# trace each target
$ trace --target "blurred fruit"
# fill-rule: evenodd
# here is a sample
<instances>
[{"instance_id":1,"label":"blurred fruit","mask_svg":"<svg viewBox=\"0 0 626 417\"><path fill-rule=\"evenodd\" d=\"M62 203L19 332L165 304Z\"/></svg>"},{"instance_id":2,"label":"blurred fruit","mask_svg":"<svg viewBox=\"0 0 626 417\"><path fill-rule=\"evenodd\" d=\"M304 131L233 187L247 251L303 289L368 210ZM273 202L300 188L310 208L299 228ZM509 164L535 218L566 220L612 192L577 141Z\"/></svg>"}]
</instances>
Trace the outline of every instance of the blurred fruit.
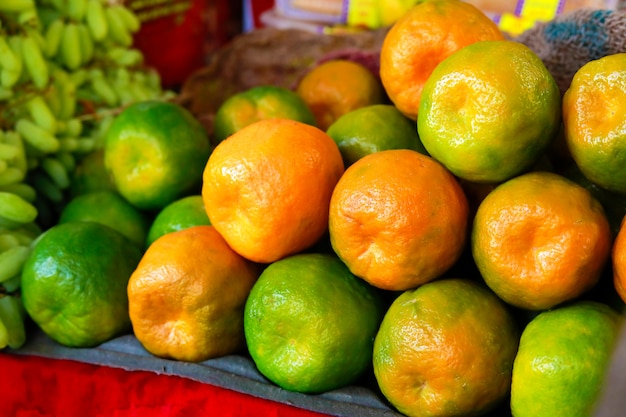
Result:
<instances>
[{"instance_id":1,"label":"blurred fruit","mask_svg":"<svg viewBox=\"0 0 626 417\"><path fill-rule=\"evenodd\" d=\"M437 278L452 266L465 247L468 224L468 202L457 180L440 164L431 158L412 150L385 150L365 156L350 166L336 185L330 203L329 226L330 238L333 249L356 276L379 288L396 291L409 289Z\"/></svg>"},{"instance_id":2,"label":"blurred fruit","mask_svg":"<svg viewBox=\"0 0 626 417\"><path fill-rule=\"evenodd\" d=\"M420 0L375 0L378 5L377 10L380 16L380 22L382 26L388 26L394 23L414 6Z\"/></svg>"},{"instance_id":3,"label":"blurred fruit","mask_svg":"<svg viewBox=\"0 0 626 417\"><path fill-rule=\"evenodd\" d=\"M147 101L134 104L124 109L115 119L108 130L104 147L104 157L105 167L110 171L118 192L132 204L143 210L159 210L171 202L200 188L203 168L210 154L210 146L208 137L202 125L183 107L173 103L158 101Z\"/></svg>"},{"instance_id":4,"label":"blurred fruit","mask_svg":"<svg viewBox=\"0 0 626 417\"><path fill-rule=\"evenodd\" d=\"M416 127L414 122L404 116L395 106L386 104L379 104L360 108L347 113L338 118L327 130L327 134L332 137L338 145L346 167L350 165L363 156L383 150L394 149L411 149L427 155L427 153L419 138Z\"/></svg>"},{"instance_id":5,"label":"blurred fruit","mask_svg":"<svg viewBox=\"0 0 626 417\"><path fill-rule=\"evenodd\" d=\"M412 417L440 416L445 417L478 415L483 414L505 399L510 389L512 367L519 340L519 328L504 303L480 283L466 279L449 278L427 283L414 290L404 292L395 299L386 313L375 340L373 355L374 372L381 391L391 404L401 412Z\"/></svg>"},{"instance_id":6,"label":"blurred fruit","mask_svg":"<svg viewBox=\"0 0 626 417\"><path fill-rule=\"evenodd\" d=\"M504 35L493 21L473 5L457 0L429 0L419 2L395 22L385 37L380 52L380 77L387 95L400 111L410 118L416 120L423 86L435 67L448 56L465 46L478 41L504 39Z\"/></svg>"},{"instance_id":7,"label":"blurred fruit","mask_svg":"<svg viewBox=\"0 0 626 417\"><path fill-rule=\"evenodd\" d=\"M626 194L626 135L624 127L626 123L626 91L624 87L626 80L626 53L609 55L597 60L587 62L574 75L569 88L563 96L563 117L565 138L573 159L587 178L602 187L615 192Z\"/></svg>"},{"instance_id":8,"label":"blurred fruit","mask_svg":"<svg viewBox=\"0 0 626 417\"><path fill-rule=\"evenodd\" d=\"M622 301L626 303L626 217L624 217L622 221L612 247L611 260L613 272L613 281L614 287Z\"/></svg>"},{"instance_id":9,"label":"blurred fruit","mask_svg":"<svg viewBox=\"0 0 626 417\"><path fill-rule=\"evenodd\" d=\"M486 283L498 296L511 305L531 310L548 309L579 296L589 290L597 283L609 257L612 240L610 228L602 206L585 188L557 174L548 172L532 172L511 179L495 188L481 203L474 218L471 240L471 247L474 260Z\"/></svg>"},{"instance_id":10,"label":"blurred fruit","mask_svg":"<svg viewBox=\"0 0 626 417\"><path fill-rule=\"evenodd\" d=\"M211 222L234 250L250 260L261 263L269 263L311 247L328 231L328 207L332 191L344 170L342 158L336 143L325 133L317 128L300 122L284 119L267 119L252 124L240 130L221 143L215 148L206 165L202 193L206 210Z\"/></svg>"},{"instance_id":11,"label":"blurred fruit","mask_svg":"<svg viewBox=\"0 0 626 417\"><path fill-rule=\"evenodd\" d=\"M315 117L302 98L295 92L283 87L268 85L260 85L232 95L222 103L217 110L214 118L213 137L217 143L244 127L256 121L272 118L281 118L294 120L315 126Z\"/></svg>"},{"instance_id":12,"label":"blurred fruit","mask_svg":"<svg viewBox=\"0 0 626 417\"><path fill-rule=\"evenodd\" d=\"M513 41L502 40L477 42L462 49L451 55L436 67L424 85L418 117L418 131L423 144L430 154L457 176L471 181L491 183L504 181L529 169L543 154L559 131L561 120L561 96L554 78L537 55L525 45Z\"/></svg>"},{"instance_id":13,"label":"blurred fruit","mask_svg":"<svg viewBox=\"0 0 626 417\"><path fill-rule=\"evenodd\" d=\"M173 202L164 207L156 216L150 226L147 234L146 243L146 247L153 243L159 237L167 233L184 229L194 226L205 225L211 225L204 206L204 202L201 195L198 194L184 197Z\"/></svg>"},{"instance_id":14,"label":"blurred fruit","mask_svg":"<svg viewBox=\"0 0 626 417\"><path fill-rule=\"evenodd\" d=\"M381 301L375 289L352 275L343 263L335 255L310 253L291 256L272 263L264 270L249 295L245 309L244 324L246 340L250 354L260 372L274 383L287 390L306 393L321 393L345 386L357 380L371 365L373 340L384 312Z\"/></svg>"},{"instance_id":15,"label":"blurred fruit","mask_svg":"<svg viewBox=\"0 0 626 417\"><path fill-rule=\"evenodd\" d=\"M156 240L145 252L139 264L129 280L128 291L130 316L135 336L147 350L156 356L178 360L196 362L237 352L244 348L243 315L245 301L259 273L258 267L235 253L212 226L194 226L182 230L166 234Z\"/></svg>"},{"instance_id":16,"label":"blurred fruit","mask_svg":"<svg viewBox=\"0 0 626 417\"><path fill-rule=\"evenodd\" d=\"M104 224L118 231L131 241L143 249L148 230L148 223L146 215L119 195L116 191L110 190L103 190L84 193L75 197L68 202L61 212L58 222L60 224L66 223L72 221L92 221Z\"/></svg>"},{"instance_id":17,"label":"blurred fruit","mask_svg":"<svg viewBox=\"0 0 626 417\"><path fill-rule=\"evenodd\" d=\"M590 301L581 301L542 312L527 324L522 334L517 355L514 362L511 390L511 409L513 417L587 417L593 414L593 406L603 385L605 373L609 363L622 320L621 316L604 304Z\"/></svg>"},{"instance_id":18,"label":"blurred fruit","mask_svg":"<svg viewBox=\"0 0 626 417\"><path fill-rule=\"evenodd\" d=\"M128 312L128 302L126 287L132 272L141 258L141 251L119 232L101 223L76 221L53 226L41 235L35 243L32 252L23 268L21 289L25 309L34 322L52 339L63 345L73 347L92 347L132 330Z\"/></svg>"},{"instance_id":19,"label":"blurred fruit","mask_svg":"<svg viewBox=\"0 0 626 417\"><path fill-rule=\"evenodd\" d=\"M325 131L330 125L342 115L361 107L384 103L386 98L381 82L368 68L361 64L350 60L338 59L324 62L315 66L304 75L297 85L296 92L304 101L314 114L317 127Z\"/></svg>"},{"instance_id":20,"label":"blurred fruit","mask_svg":"<svg viewBox=\"0 0 626 417\"><path fill-rule=\"evenodd\" d=\"M71 197L90 192L108 190L117 190L110 174L104 166L104 150L101 148L87 154L78 162L74 171L72 172L70 180L69 193Z\"/></svg>"}]
</instances>

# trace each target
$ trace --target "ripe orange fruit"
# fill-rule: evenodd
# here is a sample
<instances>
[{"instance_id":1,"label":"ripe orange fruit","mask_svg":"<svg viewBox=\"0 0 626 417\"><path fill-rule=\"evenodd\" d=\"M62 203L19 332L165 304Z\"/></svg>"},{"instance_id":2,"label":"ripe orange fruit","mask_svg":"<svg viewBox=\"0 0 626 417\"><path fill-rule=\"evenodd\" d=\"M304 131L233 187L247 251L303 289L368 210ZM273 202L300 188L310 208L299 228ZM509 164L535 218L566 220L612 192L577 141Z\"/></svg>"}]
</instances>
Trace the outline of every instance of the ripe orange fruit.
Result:
<instances>
[{"instance_id":1,"label":"ripe orange fruit","mask_svg":"<svg viewBox=\"0 0 626 417\"><path fill-rule=\"evenodd\" d=\"M297 86L296 92L304 101L314 114L317 127L325 131L334 121L342 115L358 108L371 105L384 103L386 97L380 80L365 66L353 61L340 59L324 62L314 67L302 77Z\"/></svg>"},{"instance_id":2,"label":"ripe orange fruit","mask_svg":"<svg viewBox=\"0 0 626 417\"><path fill-rule=\"evenodd\" d=\"M326 133L315 127L300 122L284 119L269 119L256 122L238 131L216 146L205 167L203 178L202 194L206 210L212 224L236 252L249 259L261 263L270 263L288 255L297 253L315 244L328 231L328 208L332 191L344 171L343 161L337 145Z\"/></svg>"},{"instance_id":3,"label":"ripe orange fruit","mask_svg":"<svg viewBox=\"0 0 626 417\"><path fill-rule=\"evenodd\" d=\"M373 361L375 377L382 392L392 405L407 416L418 417L483 415L505 399L510 389L512 369L519 339L519 329L506 305L482 284L473 280L457 278L448 278L427 283L414 290L406 291L397 297L386 312L374 342Z\"/></svg>"},{"instance_id":4,"label":"ripe orange fruit","mask_svg":"<svg viewBox=\"0 0 626 417\"><path fill-rule=\"evenodd\" d=\"M336 185L330 202L329 231L332 248L353 273L376 287L389 290L406 290L435 279L451 267L465 248L468 219L468 201L455 177L440 164L430 157L412 150L385 150L365 156L350 166Z\"/></svg>"},{"instance_id":5,"label":"ripe orange fruit","mask_svg":"<svg viewBox=\"0 0 626 417\"><path fill-rule=\"evenodd\" d=\"M417 117L423 86L435 67L448 56L465 46L478 41L504 39L504 35L493 21L475 6L459 0L429 0L419 2L395 22L383 40L380 53L380 79L389 98L405 115L415 120Z\"/></svg>"},{"instance_id":6,"label":"ripe orange fruit","mask_svg":"<svg viewBox=\"0 0 626 417\"><path fill-rule=\"evenodd\" d=\"M570 86L563 96L563 118L565 139L572 157L585 176L598 185L612 191L626 194L626 91L624 87L626 80L626 52L607 56L586 63L574 74Z\"/></svg>"},{"instance_id":7,"label":"ripe orange fruit","mask_svg":"<svg viewBox=\"0 0 626 417\"><path fill-rule=\"evenodd\" d=\"M624 217L621 223L616 237L613 243L611 259L613 270L613 283L615 289L622 301L626 302L626 217Z\"/></svg>"},{"instance_id":8,"label":"ripe orange fruit","mask_svg":"<svg viewBox=\"0 0 626 417\"><path fill-rule=\"evenodd\" d=\"M548 309L579 296L593 287L597 283L609 257L612 240L611 230L603 208L588 190L562 176L548 172L532 172L511 179L499 185L483 199L475 215L471 236L471 250L477 267L488 286L507 303L529 310L539 310Z\"/></svg>"},{"instance_id":9,"label":"ripe orange fruit","mask_svg":"<svg viewBox=\"0 0 626 417\"><path fill-rule=\"evenodd\" d=\"M135 336L148 351L159 357L195 362L236 352L244 347L243 316L245 301L259 273L258 267L234 252L212 226L194 226L161 236L148 247L128 283L128 294L130 318Z\"/></svg>"},{"instance_id":10,"label":"ripe orange fruit","mask_svg":"<svg viewBox=\"0 0 626 417\"><path fill-rule=\"evenodd\" d=\"M582 300L540 313L527 324L522 333L518 350L513 367L510 404L513 417L536 417L540 416L561 417L585 417L594 415L594 407L601 391L623 320L623 316L602 303Z\"/></svg>"},{"instance_id":11,"label":"ripe orange fruit","mask_svg":"<svg viewBox=\"0 0 626 417\"><path fill-rule=\"evenodd\" d=\"M281 387L291 391L311 393L321 393L345 386L356 381L371 365L373 341L384 312L380 295L375 289L353 275L334 254L305 253L287 257L270 264L262 273L252 289L246 303L244 321L245 336L249 352L260 372L270 380Z\"/></svg>"},{"instance_id":12,"label":"ripe orange fruit","mask_svg":"<svg viewBox=\"0 0 626 417\"><path fill-rule=\"evenodd\" d=\"M543 154L559 131L561 120L561 96L556 82L539 57L524 44L508 40L475 42L452 54L438 65L424 85L422 93L418 119L418 132L426 150L458 177L475 182L494 183L504 181L529 169Z\"/></svg>"}]
</instances>

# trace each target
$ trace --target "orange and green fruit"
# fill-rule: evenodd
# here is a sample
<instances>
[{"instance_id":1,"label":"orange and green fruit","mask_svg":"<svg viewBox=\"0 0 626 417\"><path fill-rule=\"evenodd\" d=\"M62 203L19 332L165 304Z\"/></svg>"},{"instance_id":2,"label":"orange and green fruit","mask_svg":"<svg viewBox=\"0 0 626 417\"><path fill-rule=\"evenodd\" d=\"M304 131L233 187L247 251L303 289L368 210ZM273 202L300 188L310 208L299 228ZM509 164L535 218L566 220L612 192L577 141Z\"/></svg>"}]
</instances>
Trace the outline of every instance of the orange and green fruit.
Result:
<instances>
[{"instance_id":1,"label":"orange and green fruit","mask_svg":"<svg viewBox=\"0 0 626 417\"><path fill-rule=\"evenodd\" d=\"M104 150L100 148L87 154L81 159L80 159L71 175L70 181L69 194L72 197L82 194L95 191L112 190L117 190L110 174L104 166Z\"/></svg>"},{"instance_id":2,"label":"orange and green fruit","mask_svg":"<svg viewBox=\"0 0 626 417\"><path fill-rule=\"evenodd\" d=\"M363 157L349 167L336 185L330 202L329 229L331 244L335 252L346 264L352 273L378 288L397 291L410 289L439 277L453 265L465 248L468 225L468 201L456 178L437 161L416 151L400 149L380 151Z\"/></svg>"},{"instance_id":3,"label":"orange and green fruit","mask_svg":"<svg viewBox=\"0 0 626 417\"><path fill-rule=\"evenodd\" d=\"M382 393L393 406L405 415L413 417L445 417L478 415L486 413L507 398L510 388L513 363L519 342L519 327L505 304L482 284L473 280L458 278L444 278L401 293L388 308L375 339L373 354L373 367L375 376Z\"/></svg>"},{"instance_id":4,"label":"orange and green fruit","mask_svg":"<svg viewBox=\"0 0 626 417\"><path fill-rule=\"evenodd\" d=\"M435 68L423 87L417 123L419 135L426 150L458 177L475 182L491 183L504 181L529 169L543 154L559 131L561 122L561 95L556 82L539 57L530 49L522 43L506 40L476 42L461 49L444 60Z\"/></svg>"},{"instance_id":5,"label":"orange and green fruit","mask_svg":"<svg viewBox=\"0 0 626 417\"><path fill-rule=\"evenodd\" d=\"M148 231L148 221L145 213L144 213L119 195L116 191L110 190L103 190L83 193L71 199L61 211L58 221L59 224L66 223L72 221L92 221L104 224L118 231L141 248L143 248Z\"/></svg>"},{"instance_id":6,"label":"orange and green fruit","mask_svg":"<svg viewBox=\"0 0 626 417\"><path fill-rule=\"evenodd\" d=\"M146 239L146 247L153 243L156 239L165 234L194 226L205 225L211 225L204 206L204 202L201 194L183 197L167 205L156 215L149 228Z\"/></svg>"},{"instance_id":7,"label":"orange and green fruit","mask_svg":"<svg viewBox=\"0 0 626 417\"><path fill-rule=\"evenodd\" d=\"M302 98L295 92L284 87L269 85L260 85L229 96L219 107L215 114L213 124L213 139L218 143L242 128L256 121L271 118L281 118L294 120L315 126L315 117Z\"/></svg>"},{"instance_id":8,"label":"orange and green fruit","mask_svg":"<svg viewBox=\"0 0 626 417\"><path fill-rule=\"evenodd\" d=\"M486 283L498 296L511 305L530 310L542 310L551 308L580 296L596 285L609 259L612 242L611 230L603 208L587 189L555 173L537 171L518 176L499 185L483 199L475 215L471 235L471 249L475 263Z\"/></svg>"},{"instance_id":9,"label":"orange and green fruit","mask_svg":"<svg viewBox=\"0 0 626 417\"><path fill-rule=\"evenodd\" d=\"M513 417L587 417L593 414L595 403L601 391L623 318L616 312L603 303L581 300L539 314L527 324L522 333L518 351L513 367L510 404Z\"/></svg>"},{"instance_id":10,"label":"orange and green fruit","mask_svg":"<svg viewBox=\"0 0 626 417\"><path fill-rule=\"evenodd\" d=\"M427 153L419 138L414 121L407 118L394 106L389 104L378 104L360 108L347 113L338 118L326 131L336 142L341 152L346 167L350 165L363 156L383 150L394 149L411 149L426 154Z\"/></svg>"},{"instance_id":11,"label":"orange and green fruit","mask_svg":"<svg viewBox=\"0 0 626 417\"><path fill-rule=\"evenodd\" d=\"M217 145L206 164L203 179L202 195L208 216L212 224L236 252L255 262L270 263L288 255L294 254L313 246L328 231L328 209L332 191L345 169L339 149L331 137L317 127L286 119L266 119L254 123L238 131Z\"/></svg>"},{"instance_id":12,"label":"orange and green fruit","mask_svg":"<svg viewBox=\"0 0 626 417\"><path fill-rule=\"evenodd\" d=\"M235 253L212 226L194 226L161 236L148 247L128 283L129 312L134 334L147 351L159 357L192 362L197 362L241 351L245 345L243 326L243 314L245 301L260 272L258 266Z\"/></svg>"},{"instance_id":13,"label":"orange and green fruit","mask_svg":"<svg viewBox=\"0 0 626 417\"><path fill-rule=\"evenodd\" d=\"M104 161L106 169L110 172L117 190L128 201L140 209L154 211L159 210L171 202L200 188L202 179L202 171L210 154L211 148L206 130L190 112L178 104L161 101L145 101L133 104L125 108L112 122L107 132L104 147Z\"/></svg>"},{"instance_id":14,"label":"orange and green fruit","mask_svg":"<svg viewBox=\"0 0 626 417\"><path fill-rule=\"evenodd\" d=\"M493 21L480 10L471 4L457 0L429 0L419 2L410 9L391 26L383 41L380 53L380 77L388 98L408 117L416 121L420 105L420 100L424 85L437 65L454 52L477 41L504 39L504 35Z\"/></svg>"},{"instance_id":15,"label":"orange and green fruit","mask_svg":"<svg viewBox=\"0 0 626 417\"><path fill-rule=\"evenodd\" d=\"M43 233L36 241L22 271L21 291L25 309L34 322L52 339L63 345L73 347L92 347L132 330L128 312L127 282L142 256L140 249L118 231L100 223L76 221L53 226Z\"/></svg>"},{"instance_id":16,"label":"orange and green fruit","mask_svg":"<svg viewBox=\"0 0 626 417\"><path fill-rule=\"evenodd\" d=\"M626 91L624 87L626 80L626 53L618 53L588 62L578 69L563 97L563 118L565 139L573 159L587 178L602 187L615 192L626 194L626 114Z\"/></svg>"},{"instance_id":17,"label":"orange and green fruit","mask_svg":"<svg viewBox=\"0 0 626 417\"><path fill-rule=\"evenodd\" d=\"M296 88L296 92L304 101L315 116L316 126L325 131L330 125L342 115L358 108L376 104L386 103L386 96L379 78L365 66L357 62L345 59L336 59L317 64L300 79Z\"/></svg>"},{"instance_id":18,"label":"orange and green fruit","mask_svg":"<svg viewBox=\"0 0 626 417\"><path fill-rule=\"evenodd\" d=\"M626 303L626 217L624 217L612 246L611 260L613 272L613 281L614 287L621 300Z\"/></svg>"},{"instance_id":19,"label":"orange and green fruit","mask_svg":"<svg viewBox=\"0 0 626 417\"><path fill-rule=\"evenodd\" d=\"M251 291L245 306L244 327L248 350L259 371L272 382L286 390L305 393L321 393L346 386L354 382L371 367L373 341L384 312L383 304L377 290L354 276L335 255L309 253L290 256L270 264L261 274Z\"/></svg>"}]
</instances>

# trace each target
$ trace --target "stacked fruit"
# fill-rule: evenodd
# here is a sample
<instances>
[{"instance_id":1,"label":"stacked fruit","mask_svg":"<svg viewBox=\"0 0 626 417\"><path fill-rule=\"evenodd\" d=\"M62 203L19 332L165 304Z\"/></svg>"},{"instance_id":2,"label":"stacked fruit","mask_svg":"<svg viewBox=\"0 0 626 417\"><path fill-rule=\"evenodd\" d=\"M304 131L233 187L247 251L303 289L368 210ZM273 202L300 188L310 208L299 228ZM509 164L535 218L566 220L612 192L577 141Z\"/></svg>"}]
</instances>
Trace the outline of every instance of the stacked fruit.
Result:
<instances>
[{"instance_id":1,"label":"stacked fruit","mask_svg":"<svg viewBox=\"0 0 626 417\"><path fill-rule=\"evenodd\" d=\"M59 213L69 198L68 192L74 171L82 158L101 146L103 132L121 107L137 101L153 98L166 98L168 93L161 90L158 73L144 66L141 51L132 48L132 36L141 25L134 14L120 2L96 0L7 0L0 2L0 347L18 347L24 342L23 309L19 300L20 272L29 253L31 244L44 229L55 223Z\"/></svg>"}]
</instances>

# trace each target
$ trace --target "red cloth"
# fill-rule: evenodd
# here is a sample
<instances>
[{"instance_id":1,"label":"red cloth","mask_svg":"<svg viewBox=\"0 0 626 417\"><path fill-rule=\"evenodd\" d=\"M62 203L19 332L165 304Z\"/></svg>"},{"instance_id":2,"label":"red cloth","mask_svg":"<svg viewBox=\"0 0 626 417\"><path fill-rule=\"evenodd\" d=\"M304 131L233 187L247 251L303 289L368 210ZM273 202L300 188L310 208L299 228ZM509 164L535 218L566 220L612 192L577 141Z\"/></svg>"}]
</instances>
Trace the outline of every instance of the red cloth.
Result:
<instances>
[{"instance_id":1,"label":"red cloth","mask_svg":"<svg viewBox=\"0 0 626 417\"><path fill-rule=\"evenodd\" d=\"M0 416L23 417L191 417L199 416L234 417L319 417L324 415L191 380L186 378L143 371L129 371L68 360L51 359L34 356L23 356L0 353Z\"/></svg>"}]
</instances>

